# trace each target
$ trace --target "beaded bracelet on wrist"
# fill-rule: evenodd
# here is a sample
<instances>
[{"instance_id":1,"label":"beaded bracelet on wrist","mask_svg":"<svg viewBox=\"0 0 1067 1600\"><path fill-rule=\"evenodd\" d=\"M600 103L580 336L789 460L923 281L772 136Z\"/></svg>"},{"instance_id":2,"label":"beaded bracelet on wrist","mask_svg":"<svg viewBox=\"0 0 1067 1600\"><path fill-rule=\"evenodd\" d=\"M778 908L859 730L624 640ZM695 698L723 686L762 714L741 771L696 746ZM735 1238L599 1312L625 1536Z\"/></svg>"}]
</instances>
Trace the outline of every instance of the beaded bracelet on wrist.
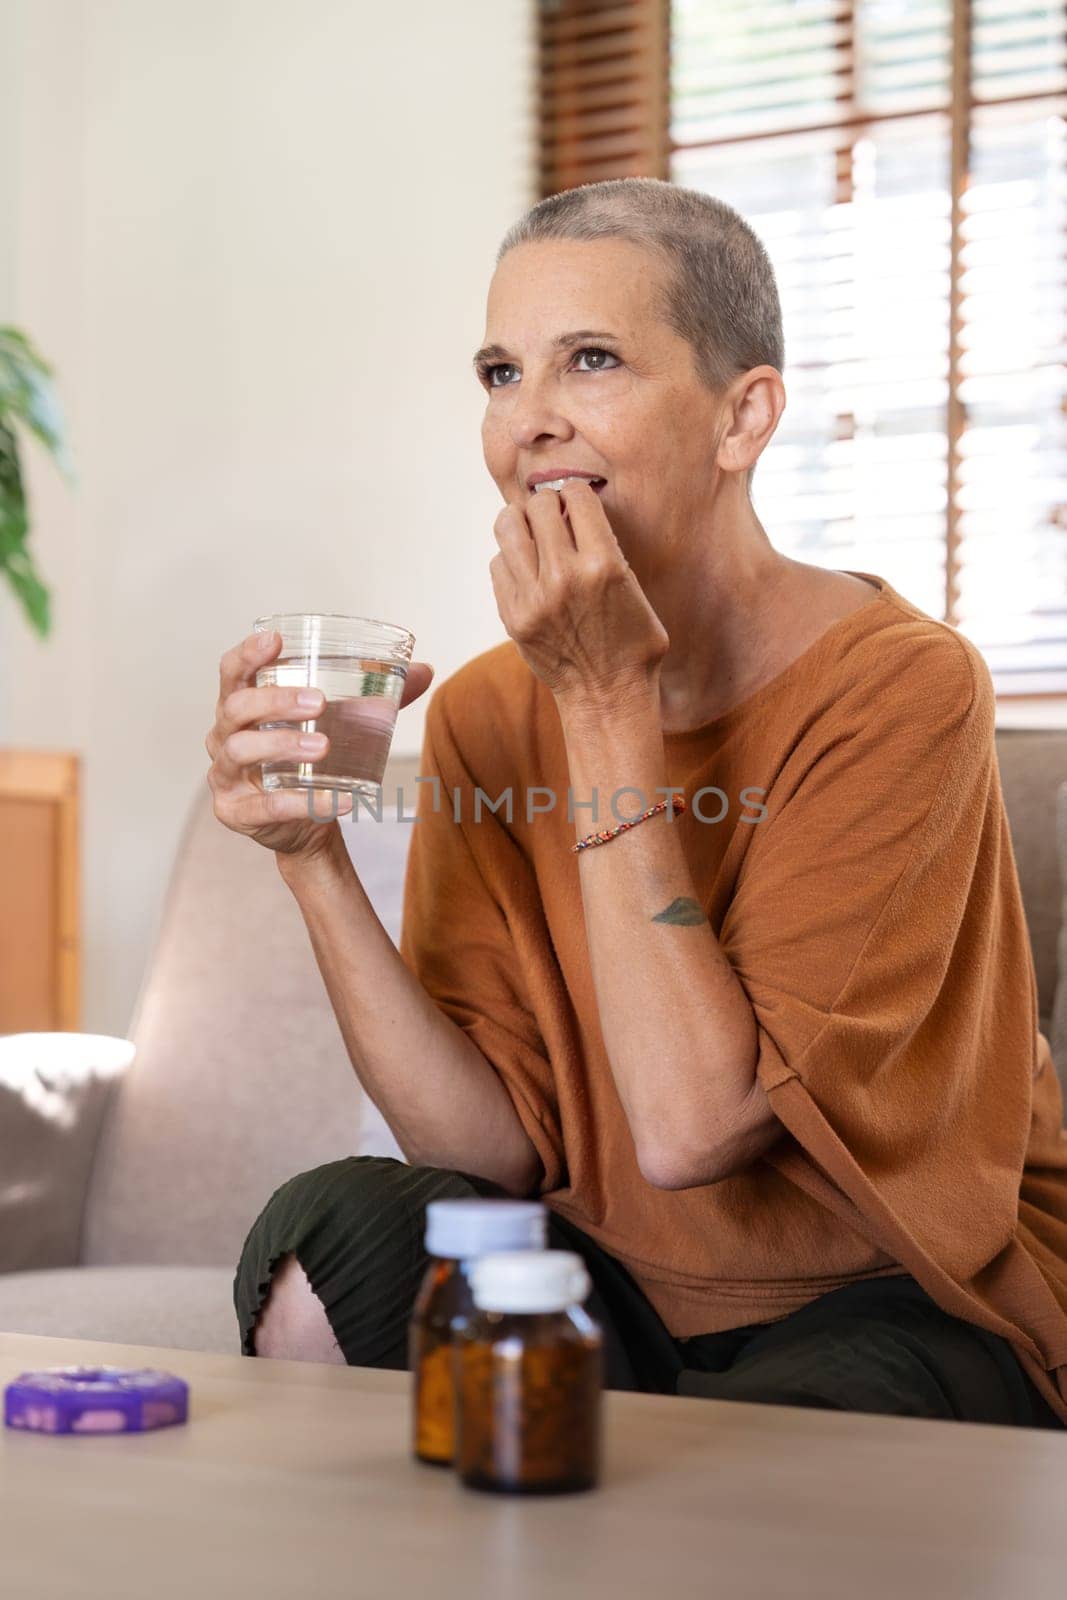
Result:
<instances>
[{"instance_id":1,"label":"beaded bracelet on wrist","mask_svg":"<svg viewBox=\"0 0 1067 1600\"><path fill-rule=\"evenodd\" d=\"M578 841L570 847L572 853L607 842L652 816L665 811L668 801L664 799L635 818L622 822L612 829L593 833ZM670 797L675 814L686 811L686 802L683 797L676 794Z\"/></svg>"}]
</instances>

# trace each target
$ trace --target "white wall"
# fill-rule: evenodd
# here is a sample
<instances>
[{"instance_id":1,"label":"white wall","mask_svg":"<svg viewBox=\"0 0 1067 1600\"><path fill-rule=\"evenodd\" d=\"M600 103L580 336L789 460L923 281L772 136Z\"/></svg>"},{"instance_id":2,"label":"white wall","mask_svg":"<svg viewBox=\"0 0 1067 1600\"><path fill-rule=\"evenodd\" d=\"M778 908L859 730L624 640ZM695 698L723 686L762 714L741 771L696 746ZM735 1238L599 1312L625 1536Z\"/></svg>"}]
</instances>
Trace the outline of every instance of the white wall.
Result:
<instances>
[{"instance_id":1,"label":"white wall","mask_svg":"<svg viewBox=\"0 0 1067 1600\"><path fill-rule=\"evenodd\" d=\"M394 9L346 0L311 0L302 9L274 0L0 0L0 319L26 329L57 368L80 484L70 492L39 451L27 451L38 561L53 591L54 633L42 643L30 631L5 583L0 585L0 744L83 753L84 1028L126 1031L183 817L209 766L203 739L214 717L219 656L264 611L311 608L383 617L409 626L440 679L505 636L488 577L499 498L480 457L481 392L470 375L495 248L506 226L534 199L532 121L534 0L409 0ZM419 753L424 704L402 712L393 750Z\"/></svg>"}]
</instances>

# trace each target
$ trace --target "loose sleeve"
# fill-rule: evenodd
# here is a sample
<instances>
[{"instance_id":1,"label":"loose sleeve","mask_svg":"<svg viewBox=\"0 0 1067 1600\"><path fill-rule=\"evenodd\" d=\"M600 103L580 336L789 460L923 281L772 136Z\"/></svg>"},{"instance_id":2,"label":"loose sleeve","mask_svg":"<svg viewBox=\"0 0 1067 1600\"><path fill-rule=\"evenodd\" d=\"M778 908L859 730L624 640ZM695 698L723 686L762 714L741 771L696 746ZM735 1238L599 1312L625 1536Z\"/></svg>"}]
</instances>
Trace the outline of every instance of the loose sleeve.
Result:
<instances>
[{"instance_id":1,"label":"loose sleeve","mask_svg":"<svg viewBox=\"0 0 1067 1600\"><path fill-rule=\"evenodd\" d=\"M993 689L984 661L960 639L920 624L882 655L871 648L863 671L796 747L771 793L767 817L758 825L720 928L721 944L752 1004L758 1031L757 1075L776 1114L795 1138L769 1153L770 1161L910 1270L930 1261L955 1281L971 1278L1014 1233L1028 1130L1036 1041L1036 988L995 761Z\"/></svg>"},{"instance_id":2,"label":"loose sleeve","mask_svg":"<svg viewBox=\"0 0 1067 1600\"><path fill-rule=\"evenodd\" d=\"M400 955L441 1011L469 1035L501 1079L544 1168L538 1193L550 1193L566 1184L566 1168L557 1093L548 1052L528 995L521 948L533 921L515 909L526 894L522 858L497 817L487 808L473 821L473 796L478 782L460 749L441 685L428 705L416 812L406 869Z\"/></svg>"}]
</instances>

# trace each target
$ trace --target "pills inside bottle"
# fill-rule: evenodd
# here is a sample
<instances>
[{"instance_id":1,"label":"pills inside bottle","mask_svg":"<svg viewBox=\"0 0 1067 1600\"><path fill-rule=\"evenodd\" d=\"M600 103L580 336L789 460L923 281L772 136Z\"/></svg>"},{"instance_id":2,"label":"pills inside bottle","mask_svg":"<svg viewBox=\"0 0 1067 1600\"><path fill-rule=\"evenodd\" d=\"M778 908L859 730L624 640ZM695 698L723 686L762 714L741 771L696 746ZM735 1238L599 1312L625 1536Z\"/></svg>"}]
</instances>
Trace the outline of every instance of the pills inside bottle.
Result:
<instances>
[{"instance_id":1,"label":"pills inside bottle","mask_svg":"<svg viewBox=\"0 0 1067 1600\"><path fill-rule=\"evenodd\" d=\"M581 1306L592 1284L580 1255L560 1250L489 1255L471 1264L470 1281L475 1310L453 1342L453 1356L456 1390L456 1466L463 1485L478 1489L525 1494L579 1491L595 1487L600 1475L603 1335L600 1325Z\"/></svg>"},{"instance_id":2,"label":"pills inside bottle","mask_svg":"<svg viewBox=\"0 0 1067 1600\"><path fill-rule=\"evenodd\" d=\"M491 1252L543 1251L546 1239L547 1211L541 1202L480 1198L467 1198L429 1202L426 1207L425 1248L431 1257L414 1303L409 1326L409 1368L414 1374L412 1451L417 1460L436 1465L453 1465L456 1401L451 1349L454 1336L464 1327L475 1309L469 1281L469 1269L476 1259Z\"/></svg>"}]
</instances>

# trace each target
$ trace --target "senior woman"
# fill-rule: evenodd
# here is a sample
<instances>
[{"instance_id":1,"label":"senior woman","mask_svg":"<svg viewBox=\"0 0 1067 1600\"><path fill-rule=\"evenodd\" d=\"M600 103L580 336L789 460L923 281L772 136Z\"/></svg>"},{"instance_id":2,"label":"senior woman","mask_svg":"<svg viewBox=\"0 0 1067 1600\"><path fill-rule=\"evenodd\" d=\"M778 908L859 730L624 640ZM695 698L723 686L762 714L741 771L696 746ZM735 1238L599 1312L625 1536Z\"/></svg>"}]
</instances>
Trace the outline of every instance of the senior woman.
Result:
<instances>
[{"instance_id":1,"label":"senior woman","mask_svg":"<svg viewBox=\"0 0 1067 1600\"><path fill-rule=\"evenodd\" d=\"M1058 1428L1067 1420L1067 1148L1060 1091L1037 1019L1035 977L996 767L992 679L975 645L870 573L831 571L774 550L750 500L751 475L785 408L781 314L772 266L753 230L723 202L652 179L584 185L539 203L505 237L490 288L478 376L486 392L483 455L503 498L489 574L509 641L474 658L434 691L427 714L420 786L398 953L373 912L334 821L309 820L304 795L261 791L257 763L290 750L297 735L257 725L294 715L287 691L254 688L255 672L280 644L248 640L223 656L210 777L218 819L272 849L301 910L355 1069L408 1159L350 1158L297 1175L271 1196L247 1237L233 1287L244 1353L406 1368L407 1319L426 1263L421 1230L428 1200L471 1195L542 1197L551 1243L582 1254L594 1285L586 1306L604 1325L607 1387ZM431 668L411 667L405 704L428 688Z\"/></svg>"}]
</instances>

